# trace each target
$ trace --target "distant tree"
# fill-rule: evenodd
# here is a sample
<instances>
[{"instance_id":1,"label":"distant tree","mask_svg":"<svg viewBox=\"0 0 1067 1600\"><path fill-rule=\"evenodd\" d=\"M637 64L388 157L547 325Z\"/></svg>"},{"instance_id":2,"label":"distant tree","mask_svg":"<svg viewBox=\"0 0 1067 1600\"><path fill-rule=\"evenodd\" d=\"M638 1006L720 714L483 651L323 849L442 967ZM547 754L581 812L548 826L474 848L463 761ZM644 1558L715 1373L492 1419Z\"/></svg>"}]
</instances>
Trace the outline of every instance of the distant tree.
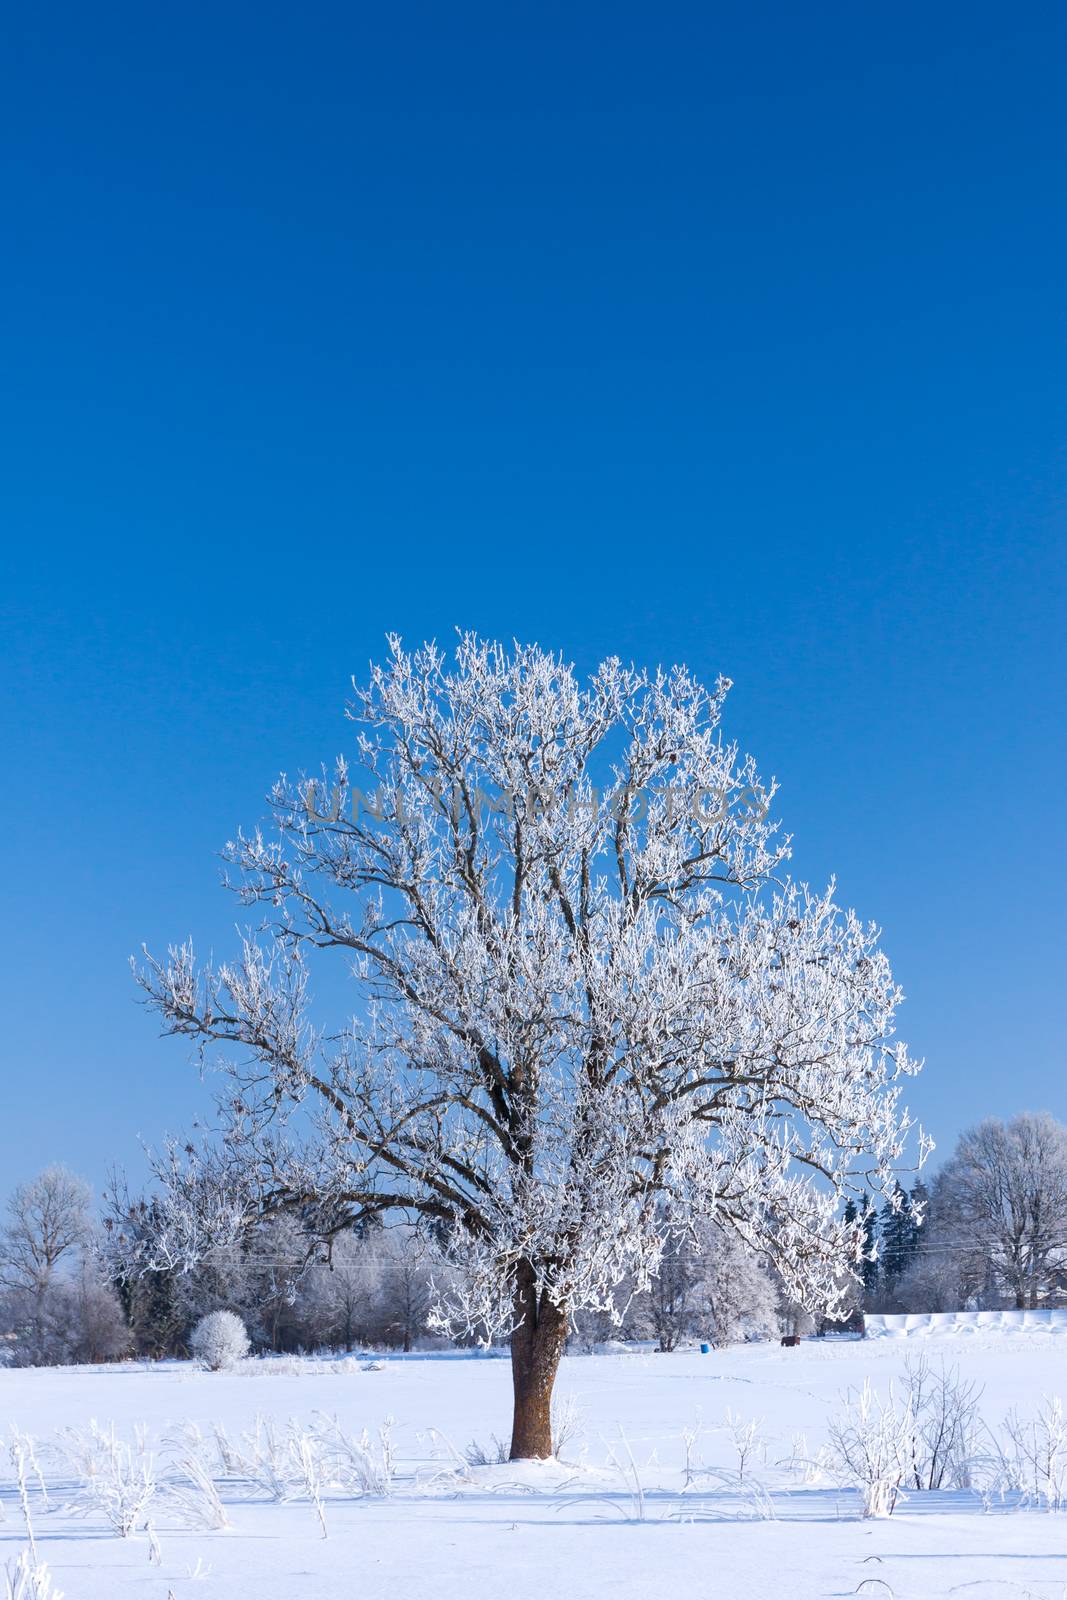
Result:
<instances>
[{"instance_id":1,"label":"distant tree","mask_svg":"<svg viewBox=\"0 0 1067 1600\"><path fill-rule=\"evenodd\" d=\"M302 1278L307 1265L307 1241L296 1219L284 1214L264 1220L248 1230L240 1251L236 1253L228 1292L230 1305L241 1311L256 1347L278 1352L295 1350L307 1341L308 1327L305 1314L311 1286Z\"/></svg>"},{"instance_id":2,"label":"distant tree","mask_svg":"<svg viewBox=\"0 0 1067 1600\"><path fill-rule=\"evenodd\" d=\"M399 1345L405 1352L412 1350L417 1340L426 1332L432 1301L431 1288L433 1269L425 1244L415 1229L409 1226L381 1229L373 1245L373 1256L376 1273L375 1291L382 1334L386 1343ZM438 1261L438 1273L443 1269Z\"/></svg>"},{"instance_id":3,"label":"distant tree","mask_svg":"<svg viewBox=\"0 0 1067 1600\"><path fill-rule=\"evenodd\" d=\"M0 1232L0 1288L5 1294L4 1320L16 1337L13 1359L20 1365L47 1364L74 1359L71 1352L76 1339L69 1286L64 1279L82 1260L92 1237L91 1192L87 1184L62 1166L51 1166L30 1182L19 1185L6 1202L7 1223Z\"/></svg>"},{"instance_id":4,"label":"distant tree","mask_svg":"<svg viewBox=\"0 0 1067 1600\"><path fill-rule=\"evenodd\" d=\"M964 1133L935 1181L934 1198L942 1235L953 1242L962 1262L969 1264L971 1279L990 1271L1017 1308L1038 1307L1067 1263L1067 1129L1047 1114L1025 1113L1007 1123L991 1118Z\"/></svg>"},{"instance_id":5,"label":"distant tree","mask_svg":"<svg viewBox=\"0 0 1067 1600\"><path fill-rule=\"evenodd\" d=\"M53 1314L65 1329L66 1343L64 1358L82 1363L95 1363L117 1360L129 1353L132 1338L121 1301L115 1290L101 1274L95 1261L86 1261L76 1277L52 1288L49 1298L54 1297L60 1302Z\"/></svg>"},{"instance_id":6,"label":"distant tree","mask_svg":"<svg viewBox=\"0 0 1067 1600\"><path fill-rule=\"evenodd\" d=\"M679 1231L669 1232L656 1272L636 1312L656 1339L658 1349L665 1353L673 1351L680 1340L692 1334L695 1312L695 1296L701 1273L698 1243L693 1237Z\"/></svg>"},{"instance_id":7,"label":"distant tree","mask_svg":"<svg viewBox=\"0 0 1067 1600\"><path fill-rule=\"evenodd\" d=\"M312 1265L298 1282L298 1302L309 1347L337 1345L349 1352L372 1338L370 1331L377 1290L378 1263L373 1259L365 1235L350 1232L339 1235L333 1242L329 1263Z\"/></svg>"},{"instance_id":8,"label":"distant tree","mask_svg":"<svg viewBox=\"0 0 1067 1600\"><path fill-rule=\"evenodd\" d=\"M746 1340L777 1336L779 1329L778 1296L777 1287L765 1261L733 1234L713 1224L703 1230L704 1254L694 1296L694 1332L718 1347Z\"/></svg>"},{"instance_id":9,"label":"distant tree","mask_svg":"<svg viewBox=\"0 0 1067 1600\"><path fill-rule=\"evenodd\" d=\"M765 1263L735 1236L715 1224L704 1224L688 1234L670 1232L658 1271L647 1292L634 1302L629 1319L635 1331L654 1334L660 1352L672 1351L682 1339L695 1338L720 1346L751 1338L767 1337L778 1333L777 1287Z\"/></svg>"},{"instance_id":10,"label":"distant tree","mask_svg":"<svg viewBox=\"0 0 1067 1600\"><path fill-rule=\"evenodd\" d=\"M62 1261L68 1260L85 1245L92 1231L91 1210L92 1195L88 1184L61 1165L47 1167L32 1181L18 1185L7 1202L7 1222L0 1234L0 1285L9 1289L26 1291L36 1297L42 1297Z\"/></svg>"},{"instance_id":11,"label":"distant tree","mask_svg":"<svg viewBox=\"0 0 1067 1600\"><path fill-rule=\"evenodd\" d=\"M137 1354L155 1359L187 1353L185 1342L189 1329L188 1286L179 1270L167 1266L131 1275L123 1269L131 1254L149 1249L149 1241L155 1242L164 1223L157 1200L131 1196L124 1178L114 1172L104 1192L101 1247L101 1256L105 1271L120 1300Z\"/></svg>"},{"instance_id":12,"label":"distant tree","mask_svg":"<svg viewBox=\"0 0 1067 1600\"><path fill-rule=\"evenodd\" d=\"M890 1291L915 1259L918 1248L918 1220L908 1191L898 1183L894 1197L883 1205L880 1221L880 1239L879 1280Z\"/></svg>"},{"instance_id":13,"label":"distant tree","mask_svg":"<svg viewBox=\"0 0 1067 1600\"><path fill-rule=\"evenodd\" d=\"M940 1248L936 1244L928 1251L921 1251L896 1282L893 1299L894 1308L899 1311L919 1313L956 1311L966 1309L969 1296L963 1270L961 1254L954 1250Z\"/></svg>"}]
</instances>

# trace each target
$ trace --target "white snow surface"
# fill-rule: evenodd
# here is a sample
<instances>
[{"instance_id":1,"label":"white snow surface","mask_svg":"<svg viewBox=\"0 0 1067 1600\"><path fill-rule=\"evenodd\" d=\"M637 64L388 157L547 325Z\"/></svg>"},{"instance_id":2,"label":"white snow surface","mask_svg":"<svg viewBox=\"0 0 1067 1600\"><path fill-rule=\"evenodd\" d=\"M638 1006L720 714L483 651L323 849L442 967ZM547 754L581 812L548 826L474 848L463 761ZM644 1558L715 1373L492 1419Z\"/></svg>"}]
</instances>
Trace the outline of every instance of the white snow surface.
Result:
<instances>
[{"instance_id":1,"label":"white snow surface","mask_svg":"<svg viewBox=\"0 0 1067 1600\"><path fill-rule=\"evenodd\" d=\"M708 1354L631 1352L565 1358L557 1391L580 1407L585 1435L565 1448L561 1462L457 1468L452 1452L508 1434L511 1383L507 1361L467 1356L386 1358L380 1370L367 1370L366 1359L250 1361L230 1372L208 1373L182 1363L0 1372L0 1430L16 1425L40 1440L49 1505L31 1488L38 1548L67 1600L502 1600L612 1596L631 1600L757 1600L785 1595L794 1600L859 1593L915 1600L958 1593L994 1600L1025 1594L1062 1600L1067 1579L1067 1515L1027 1510L962 1491L912 1495L888 1521L863 1522L856 1492L805 1478L785 1464L803 1433L802 1451L815 1453L842 1392L868 1378L884 1393L919 1339L953 1340L945 1359L984 1387L981 1412L995 1428L1011 1407L1031 1412L1045 1394L1067 1391L1067 1369L1058 1343L1064 1317L1021 1312L990 1320L883 1318L878 1338L809 1340L794 1350L761 1343ZM161 1558L152 1564L145 1535L121 1541L100 1518L71 1516L72 1472L46 1444L62 1426L112 1422L125 1438L143 1425L155 1439L176 1422L223 1423L233 1435L262 1417L307 1419L317 1412L335 1415L354 1433L394 1418L395 1491L389 1498L326 1499L327 1539L308 1500L279 1504L232 1486L222 1489L232 1527L225 1532L191 1531L164 1515L154 1524ZM11 1468L0 1451L0 1568L26 1545ZM765 1447L738 1486L734 1446L723 1421L728 1408L743 1419L760 1418ZM684 1430L699 1428L686 1482ZM631 1456L642 1487L634 1494Z\"/></svg>"},{"instance_id":2,"label":"white snow surface","mask_svg":"<svg viewBox=\"0 0 1067 1600\"><path fill-rule=\"evenodd\" d=\"M1041 1336L1048 1338L1067 1338L1067 1309L1038 1309L914 1314L870 1314L865 1318L867 1338L963 1339L994 1333L1000 1337Z\"/></svg>"}]
</instances>

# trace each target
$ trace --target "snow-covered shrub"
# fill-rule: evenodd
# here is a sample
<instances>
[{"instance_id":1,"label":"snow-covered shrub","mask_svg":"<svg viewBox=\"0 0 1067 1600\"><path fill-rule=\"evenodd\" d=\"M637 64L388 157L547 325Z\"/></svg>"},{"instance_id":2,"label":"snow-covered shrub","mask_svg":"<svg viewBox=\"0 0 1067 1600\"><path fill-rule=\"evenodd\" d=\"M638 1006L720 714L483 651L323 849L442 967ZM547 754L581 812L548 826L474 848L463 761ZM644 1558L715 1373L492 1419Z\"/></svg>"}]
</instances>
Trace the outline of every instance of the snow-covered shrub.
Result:
<instances>
[{"instance_id":1,"label":"snow-covered shrub","mask_svg":"<svg viewBox=\"0 0 1067 1600\"><path fill-rule=\"evenodd\" d=\"M763 1418L752 1418L746 1421L738 1414L727 1408L724 1419L724 1429L730 1436L738 1461L738 1483L744 1482L746 1470L758 1455L765 1457L765 1446L762 1434Z\"/></svg>"},{"instance_id":2,"label":"snow-covered shrub","mask_svg":"<svg viewBox=\"0 0 1067 1600\"><path fill-rule=\"evenodd\" d=\"M26 1532L28 1548L15 1564L6 1568L8 1596L14 1595L17 1600L38 1600L61 1600L60 1596L52 1590L46 1567L39 1562L30 1501L30 1479L35 1479L46 1506L48 1502L47 1492L37 1459L33 1438L13 1427L8 1446L9 1457L15 1470L17 1494ZM0 1520L3 1520L3 1506L0 1502Z\"/></svg>"},{"instance_id":3,"label":"snow-covered shrub","mask_svg":"<svg viewBox=\"0 0 1067 1600\"><path fill-rule=\"evenodd\" d=\"M279 1503L307 1498L317 1507L325 1536L321 1502L326 1491L352 1495L387 1495L391 1490L393 1468L390 1418L379 1429L377 1449L366 1432L358 1436L347 1434L336 1418L318 1414L308 1427L291 1420L283 1430L269 1417L256 1416L253 1428L233 1440L221 1425L215 1427L215 1440L224 1473L253 1486Z\"/></svg>"},{"instance_id":4,"label":"snow-covered shrub","mask_svg":"<svg viewBox=\"0 0 1067 1600\"><path fill-rule=\"evenodd\" d=\"M17 1561L8 1564L5 1570L3 1600L63 1600L63 1592L55 1588L47 1565L33 1560L29 1552L23 1551Z\"/></svg>"},{"instance_id":5,"label":"snow-covered shrub","mask_svg":"<svg viewBox=\"0 0 1067 1600\"><path fill-rule=\"evenodd\" d=\"M640 1473L629 1442L623 1428L619 1426L620 1451L608 1446L608 1463L619 1474L629 1499L629 1520L644 1522L646 1518L647 1505L645 1492Z\"/></svg>"},{"instance_id":6,"label":"snow-covered shrub","mask_svg":"<svg viewBox=\"0 0 1067 1600\"><path fill-rule=\"evenodd\" d=\"M917 1490L937 1490L947 1486L959 1488L971 1487L972 1473L979 1454L978 1437L980 1427L977 1406L982 1391L977 1384L961 1380L958 1369L946 1367L944 1360L935 1372L925 1355L905 1362L906 1394L913 1421L909 1483Z\"/></svg>"},{"instance_id":7,"label":"snow-covered shrub","mask_svg":"<svg viewBox=\"0 0 1067 1600\"><path fill-rule=\"evenodd\" d=\"M229 1520L216 1486L206 1443L198 1427L191 1421L176 1428L164 1438L167 1472L162 1488L162 1497L166 1505L185 1526L211 1531L229 1528Z\"/></svg>"},{"instance_id":8,"label":"snow-covered shrub","mask_svg":"<svg viewBox=\"0 0 1067 1600\"><path fill-rule=\"evenodd\" d=\"M867 1382L860 1392L849 1391L842 1412L830 1425L831 1456L844 1475L864 1489L866 1516L890 1515L903 1486L920 1491L971 1487L983 1453L978 1446L982 1427L977 1408L981 1390L975 1383L962 1381L957 1368L943 1364L935 1371L925 1356L905 1362L905 1381L899 1399L891 1387L884 1403Z\"/></svg>"},{"instance_id":9,"label":"snow-covered shrub","mask_svg":"<svg viewBox=\"0 0 1067 1600\"><path fill-rule=\"evenodd\" d=\"M229 1311L215 1311L200 1319L190 1336L190 1349L209 1371L224 1370L234 1366L248 1354L249 1340L244 1324L239 1316Z\"/></svg>"},{"instance_id":10,"label":"snow-covered shrub","mask_svg":"<svg viewBox=\"0 0 1067 1600\"><path fill-rule=\"evenodd\" d=\"M379 1428L376 1448L365 1429L358 1437L345 1433L336 1416L330 1417L320 1413L313 1420L313 1432L322 1449L331 1457L335 1479L346 1492L372 1496L385 1496L391 1492L394 1466L392 1440L393 1419L388 1417Z\"/></svg>"},{"instance_id":11,"label":"snow-covered shrub","mask_svg":"<svg viewBox=\"0 0 1067 1600\"><path fill-rule=\"evenodd\" d=\"M102 1514L119 1536L125 1538L147 1523L149 1510L157 1488L154 1459L148 1450L144 1430L139 1430L132 1443L118 1438L113 1424L106 1431L94 1419L86 1429L66 1428L59 1434L59 1443L80 1480L70 1508L76 1514L89 1515L95 1512Z\"/></svg>"},{"instance_id":12,"label":"snow-covered shrub","mask_svg":"<svg viewBox=\"0 0 1067 1600\"><path fill-rule=\"evenodd\" d=\"M215 1426L215 1439L224 1471L230 1476L237 1478L259 1489L274 1501L281 1503L296 1496L295 1475L289 1458L285 1434L280 1436L273 1420L257 1415L252 1430L246 1431L236 1440L232 1440L222 1425Z\"/></svg>"},{"instance_id":13,"label":"snow-covered shrub","mask_svg":"<svg viewBox=\"0 0 1067 1600\"><path fill-rule=\"evenodd\" d=\"M882 1519L892 1514L912 1464L915 1429L910 1400L898 1402L891 1387L887 1401L883 1402L867 1380L860 1391L850 1390L845 1397L842 1411L830 1421L828 1432L835 1465L844 1479L857 1485L863 1494L863 1516Z\"/></svg>"},{"instance_id":14,"label":"snow-covered shrub","mask_svg":"<svg viewBox=\"0 0 1067 1600\"><path fill-rule=\"evenodd\" d=\"M810 1487L820 1486L833 1475L833 1458L831 1450L826 1445L818 1446L813 1452L809 1447L806 1435L802 1431L792 1435L790 1455L778 1461L777 1465L787 1471L799 1474L804 1484Z\"/></svg>"},{"instance_id":15,"label":"snow-covered shrub","mask_svg":"<svg viewBox=\"0 0 1067 1600\"><path fill-rule=\"evenodd\" d=\"M12 1427L8 1447L8 1454L15 1470L17 1493L30 1547L31 1556L35 1556L34 1532L30 1506L31 1481L40 1492L44 1503L48 1504L48 1493L37 1457L35 1440L29 1435L23 1433L16 1427Z\"/></svg>"},{"instance_id":16,"label":"snow-covered shrub","mask_svg":"<svg viewBox=\"0 0 1067 1600\"><path fill-rule=\"evenodd\" d=\"M1067 1423L1062 1400L1057 1396L1046 1396L1034 1416L1023 1418L1014 1409L1005 1420L1004 1427L1007 1442L1002 1452L1008 1486L1025 1496L1031 1503L1050 1511L1063 1509L1067 1504Z\"/></svg>"},{"instance_id":17,"label":"snow-covered shrub","mask_svg":"<svg viewBox=\"0 0 1067 1600\"><path fill-rule=\"evenodd\" d=\"M585 1412L575 1397L569 1394L562 1396L554 1396L551 1409L553 1438L557 1458L561 1458L563 1450L581 1439L585 1432Z\"/></svg>"},{"instance_id":18,"label":"snow-covered shrub","mask_svg":"<svg viewBox=\"0 0 1067 1600\"><path fill-rule=\"evenodd\" d=\"M313 1434L293 1431L290 1440L290 1452L293 1463L299 1475L299 1483L304 1495L314 1505L323 1539L328 1537L324 1503L324 1496L333 1485L330 1459L320 1447L320 1442Z\"/></svg>"}]
</instances>

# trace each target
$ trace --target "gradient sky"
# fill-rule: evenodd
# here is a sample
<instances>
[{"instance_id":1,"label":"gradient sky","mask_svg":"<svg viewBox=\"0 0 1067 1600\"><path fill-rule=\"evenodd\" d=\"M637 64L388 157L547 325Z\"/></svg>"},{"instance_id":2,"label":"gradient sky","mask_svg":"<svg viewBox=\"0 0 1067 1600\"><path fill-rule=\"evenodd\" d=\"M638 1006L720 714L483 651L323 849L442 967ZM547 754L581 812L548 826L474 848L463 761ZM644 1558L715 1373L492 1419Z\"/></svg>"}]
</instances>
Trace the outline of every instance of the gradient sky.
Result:
<instances>
[{"instance_id":1,"label":"gradient sky","mask_svg":"<svg viewBox=\"0 0 1067 1600\"><path fill-rule=\"evenodd\" d=\"M977 1117L1045 1107L1067 1119L1062 1016L1064 932L1062 855L1067 221L1067 14L1061 5L855 5L66 6L8 14L3 53L0 452L3 828L0 1191L57 1158L99 1182L113 1160L142 1172L137 1140L186 1125L209 1092L136 1002L126 956L192 933L202 951L228 949L238 910L218 887L218 846L262 816L268 782L345 749L347 681L381 651L385 630L446 640L457 625L561 648L584 669L611 652L734 678L725 726L782 782L779 811L795 836L794 873L819 885L836 870L842 899L877 921L908 997L899 1031L929 1064L909 1097L943 1148Z\"/></svg>"}]
</instances>

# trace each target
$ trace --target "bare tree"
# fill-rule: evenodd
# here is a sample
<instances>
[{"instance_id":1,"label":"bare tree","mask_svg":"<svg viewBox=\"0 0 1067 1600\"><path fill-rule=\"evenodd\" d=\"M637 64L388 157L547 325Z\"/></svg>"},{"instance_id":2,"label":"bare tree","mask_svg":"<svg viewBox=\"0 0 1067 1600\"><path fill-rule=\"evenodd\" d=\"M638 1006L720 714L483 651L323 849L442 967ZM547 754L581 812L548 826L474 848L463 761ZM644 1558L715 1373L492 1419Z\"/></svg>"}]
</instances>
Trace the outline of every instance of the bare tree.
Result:
<instances>
[{"instance_id":1,"label":"bare tree","mask_svg":"<svg viewBox=\"0 0 1067 1600\"><path fill-rule=\"evenodd\" d=\"M426 1245L414 1229L402 1226L382 1230L373 1247L377 1281L375 1285L380 1329L387 1343L400 1345L406 1353L412 1350L416 1340L426 1332L432 1301L431 1291L432 1271Z\"/></svg>"},{"instance_id":2,"label":"bare tree","mask_svg":"<svg viewBox=\"0 0 1067 1600\"><path fill-rule=\"evenodd\" d=\"M123 1353L130 1343L122 1308L113 1290L101 1277L95 1251L89 1185L60 1165L48 1167L32 1181L18 1186L7 1202L7 1222L0 1235L0 1285L6 1292L6 1316L17 1336L14 1358L20 1365L110 1359Z\"/></svg>"},{"instance_id":3,"label":"bare tree","mask_svg":"<svg viewBox=\"0 0 1067 1600\"><path fill-rule=\"evenodd\" d=\"M775 791L717 730L729 681L706 690L683 668L649 674L608 659L583 685L564 661L536 647L501 648L464 635L451 664L434 645L409 653L393 638L389 661L355 689L356 764L273 789L276 837L242 836L226 850L241 901L264 918L235 963L199 971L190 944L146 965L139 976L167 1031L233 1049L222 1143L187 1159L176 1149L159 1166L169 1212L153 1261L185 1260L256 1211L290 1209L311 1237L329 1238L391 1208L429 1225L457 1271L431 1313L438 1327L510 1337L514 1394L512 1457L551 1455L551 1392L571 1316L582 1309L612 1308L614 1286L628 1276L644 1289L663 1249L662 1205L676 1215L706 1214L771 1256L793 1293L823 1310L840 1300L839 1263L855 1254L854 1231L838 1218L838 1196L853 1185L889 1195L910 1124L895 1079L915 1068L891 1033L899 995L874 930L832 901L777 878L789 849L768 812ZM362 988L363 1013L334 1033L313 1026L306 1009L309 960L318 952L342 957Z\"/></svg>"},{"instance_id":4,"label":"bare tree","mask_svg":"<svg viewBox=\"0 0 1067 1600\"><path fill-rule=\"evenodd\" d=\"M91 1191L86 1183L61 1165L52 1165L31 1181L18 1186L7 1202L7 1222L0 1235L0 1284L7 1288L24 1291L37 1298L43 1297L60 1263L84 1246L91 1233Z\"/></svg>"},{"instance_id":5,"label":"bare tree","mask_svg":"<svg viewBox=\"0 0 1067 1600\"><path fill-rule=\"evenodd\" d=\"M311 1321L318 1334L317 1342L336 1342L349 1352L359 1343L370 1338L373 1312L378 1294L379 1265L371 1243L365 1238L350 1233L339 1236L333 1243L329 1265L313 1267L301 1284L309 1286L313 1303Z\"/></svg>"},{"instance_id":6,"label":"bare tree","mask_svg":"<svg viewBox=\"0 0 1067 1600\"><path fill-rule=\"evenodd\" d=\"M996 1119L988 1119L962 1135L954 1153L939 1174L934 1193L937 1226L930 1236L930 1250L937 1244L954 1250L965 1277L990 1269L1018 1308L1037 1307L1067 1260L1067 1129L1046 1113L1024 1113L1006 1124Z\"/></svg>"},{"instance_id":7,"label":"bare tree","mask_svg":"<svg viewBox=\"0 0 1067 1600\"><path fill-rule=\"evenodd\" d=\"M56 1341L63 1353L55 1359L92 1363L117 1360L129 1351L132 1340L121 1303L114 1289L100 1277L96 1261L85 1261L76 1277L53 1288L48 1297L50 1319L62 1329L62 1338Z\"/></svg>"}]
</instances>

